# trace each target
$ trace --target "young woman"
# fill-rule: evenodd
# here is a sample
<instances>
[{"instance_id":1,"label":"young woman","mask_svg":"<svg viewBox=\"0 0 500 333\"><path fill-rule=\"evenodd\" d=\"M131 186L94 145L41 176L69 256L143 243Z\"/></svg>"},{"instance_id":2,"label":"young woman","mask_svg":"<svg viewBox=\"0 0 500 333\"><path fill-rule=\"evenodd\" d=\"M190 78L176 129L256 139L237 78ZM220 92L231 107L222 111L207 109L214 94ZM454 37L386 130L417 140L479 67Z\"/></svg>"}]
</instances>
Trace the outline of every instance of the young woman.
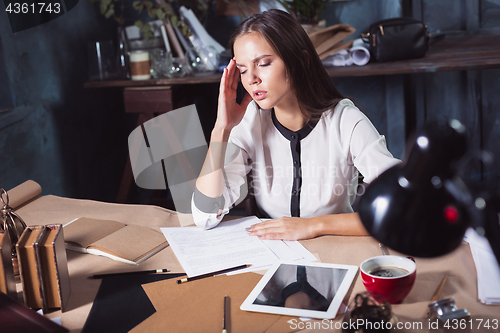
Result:
<instances>
[{"instance_id":1,"label":"young woman","mask_svg":"<svg viewBox=\"0 0 500 333\"><path fill-rule=\"evenodd\" d=\"M358 215L351 206L355 198L359 172L363 175L365 182L370 182L386 169L399 162L387 150L384 137L380 135L368 119L353 103L338 92L320 60L309 38L299 23L285 11L271 10L248 18L235 31L230 42L234 57L225 69L221 79L217 119L211 134L211 143L202 172L197 180L192 202L192 211L196 225L207 229L216 226L232 205L240 196L240 186L244 184L246 171L252 170L253 188L258 210L272 219L254 226L247 231L264 239L278 239L293 240L313 238L321 234L354 235L366 234ZM237 87L239 79L247 93L240 103L236 103ZM236 147L236 158L227 156L230 146ZM224 165L225 158L232 161Z\"/></svg>"}]
</instances>

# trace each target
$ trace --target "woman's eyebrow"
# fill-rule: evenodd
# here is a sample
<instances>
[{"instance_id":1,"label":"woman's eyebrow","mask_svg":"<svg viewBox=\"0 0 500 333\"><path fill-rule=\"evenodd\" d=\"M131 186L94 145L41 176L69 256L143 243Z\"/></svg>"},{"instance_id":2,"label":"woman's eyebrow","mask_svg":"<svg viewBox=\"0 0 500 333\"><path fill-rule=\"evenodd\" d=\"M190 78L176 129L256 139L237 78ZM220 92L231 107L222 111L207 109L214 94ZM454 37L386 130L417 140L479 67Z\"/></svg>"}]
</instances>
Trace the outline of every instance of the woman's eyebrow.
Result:
<instances>
[{"instance_id":1,"label":"woman's eyebrow","mask_svg":"<svg viewBox=\"0 0 500 333\"><path fill-rule=\"evenodd\" d=\"M267 57L271 56L272 55L261 55L261 56L254 58L251 62L255 63L264 58ZM241 66L245 67L244 65L240 64L237 63L236 65L237 67L241 67Z\"/></svg>"}]
</instances>

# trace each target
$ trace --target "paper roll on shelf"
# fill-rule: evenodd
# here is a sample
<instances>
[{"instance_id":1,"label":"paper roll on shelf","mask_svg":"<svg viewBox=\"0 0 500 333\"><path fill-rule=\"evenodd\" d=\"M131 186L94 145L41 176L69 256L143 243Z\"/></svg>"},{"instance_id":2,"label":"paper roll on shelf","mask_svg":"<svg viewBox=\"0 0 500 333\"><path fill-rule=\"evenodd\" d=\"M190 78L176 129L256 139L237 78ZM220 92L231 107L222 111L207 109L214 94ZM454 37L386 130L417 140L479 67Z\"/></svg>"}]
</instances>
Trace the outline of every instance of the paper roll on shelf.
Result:
<instances>
[{"instance_id":1,"label":"paper roll on shelf","mask_svg":"<svg viewBox=\"0 0 500 333\"><path fill-rule=\"evenodd\" d=\"M322 61L325 66L349 66L354 64L360 66L366 65L370 59L370 55L369 48L368 44L362 41L362 39L357 39L353 41L351 48L341 50L334 53L327 57Z\"/></svg>"}]
</instances>

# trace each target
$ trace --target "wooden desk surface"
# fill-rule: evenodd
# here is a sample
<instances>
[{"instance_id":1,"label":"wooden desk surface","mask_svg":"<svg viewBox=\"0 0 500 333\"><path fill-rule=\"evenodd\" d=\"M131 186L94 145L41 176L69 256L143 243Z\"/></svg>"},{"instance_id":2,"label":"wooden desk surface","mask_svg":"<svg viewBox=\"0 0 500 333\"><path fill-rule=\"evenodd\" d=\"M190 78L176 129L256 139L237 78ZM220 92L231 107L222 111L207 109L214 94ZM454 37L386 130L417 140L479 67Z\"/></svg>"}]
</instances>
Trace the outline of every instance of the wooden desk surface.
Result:
<instances>
[{"instance_id":1,"label":"wooden desk surface","mask_svg":"<svg viewBox=\"0 0 500 333\"><path fill-rule=\"evenodd\" d=\"M442 294L442 298L454 297L458 308L467 308L474 318L495 320L500 320L500 306L486 306L477 301L477 283L475 265L468 245L464 243L455 251L445 256L431 259L416 258L417 268L417 276L414 288L402 303L393 306L393 311L400 321L411 323L424 322L422 329L403 331L430 332L441 332L434 330L429 330L427 320L423 318L431 298L445 273L449 276ZM41 197L16 211L28 225L55 223L65 224L75 218L84 216L99 219L108 219L122 222L147 226L157 230L161 227L172 227L179 226L179 220L174 212L158 207L146 205L125 205L57 197L49 195ZM72 289L69 304L69 310L63 313L57 311L50 313L48 317L61 317L63 325L73 332L80 332L85 322L100 284L100 280L90 280L85 276L107 272L155 269L159 267L170 269L174 273L183 273L182 268L169 246L137 267L117 262L107 258L68 251L68 265ZM369 257L380 255L377 241L370 237L325 236L301 242L308 250L319 257L322 262L357 265ZM350 299L365 289L359 276L354 285ZM500 328L495 329L491 327L485 332L500 332ZM333 321L342 321L342 315L338 315ZM316 330L305 330L311 332Z\"/></svg>"},{"instance_id":2,"label":"wooden desk surface","mask_svg":"<svg viewBox=\"0 0 500 333\"><path fill-rule=\"evenodd\" d=\"M483 69L500 68L500 35L474 35L463 37L448 37L432 46L424 58L389 62L372 63L362 66L326 67L331 77L368 76L419 73L447 71L478 70ZM155 79L139 81L126 80L112 81L94 81L85 83L84 88L121 87L137 87L213 83L220 82L221 73L215 73L209 76L197 77L191 76L173 79Z\"/></svg>"}]
</instances>

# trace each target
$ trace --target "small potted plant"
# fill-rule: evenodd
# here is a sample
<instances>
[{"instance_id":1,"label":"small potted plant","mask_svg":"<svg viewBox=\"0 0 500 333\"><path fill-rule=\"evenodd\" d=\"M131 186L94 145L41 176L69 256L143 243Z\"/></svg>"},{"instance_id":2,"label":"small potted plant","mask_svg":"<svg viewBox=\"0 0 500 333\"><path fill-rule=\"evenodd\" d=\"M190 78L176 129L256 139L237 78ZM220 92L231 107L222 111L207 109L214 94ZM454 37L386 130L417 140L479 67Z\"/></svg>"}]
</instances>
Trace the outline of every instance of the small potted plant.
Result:
<instances>
[{"instance_id":1,"label":"small potted plant","mask_svg":"<svg viewBox=\"0 0 500 333\"><path fill-rule=\"evenodd\" d=\"M296 17L298 21L302 24L307 33L310 33L325 28L326 23L325 20L322 20L322 12L325 4L328 0L278 0L279 3L291 14Z\"/></svg>"}]
</instances>

